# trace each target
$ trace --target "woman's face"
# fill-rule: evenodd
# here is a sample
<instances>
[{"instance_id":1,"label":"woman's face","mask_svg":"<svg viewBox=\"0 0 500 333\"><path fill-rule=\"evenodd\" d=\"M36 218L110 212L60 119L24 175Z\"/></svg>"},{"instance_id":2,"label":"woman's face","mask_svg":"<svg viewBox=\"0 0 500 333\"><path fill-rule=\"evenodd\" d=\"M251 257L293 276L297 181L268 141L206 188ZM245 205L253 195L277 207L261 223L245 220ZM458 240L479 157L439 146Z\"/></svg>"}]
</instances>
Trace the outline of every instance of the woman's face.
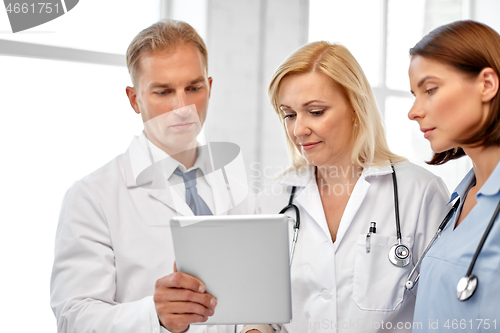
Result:
<instances>
[{"instance_id":1,"label":"woman's face","mask_svg":"<svg viewBox=\"0 0 500 333\"><path fill-rule=\"evenodd\" d=\"M279 93L280 108L282 110L288 136L308 163L315 166L330 166L351 163L351 156L353 141L354 112L341 87L325 74L316 72L311 73L291 75L284 78L281 82Z\"/></svg>"},{"instance_id":2,"label":"woman's face","mask_svg":"<svg viewBox=\"0 0 500 333\"><path fill-rule=\"evenodd\" d=\"M480 76L473 78L450 66L431 59L416 55L412 57L409 69L410 88L415 98L413 106L408 114L409 118L418 122L421 130L424 134L424 138L428 139L434 152L442 152L460 146L459 142L469 138L480 129L487 116L488 108L483 103L483 86Z\"/></svg>"}]
</instances>

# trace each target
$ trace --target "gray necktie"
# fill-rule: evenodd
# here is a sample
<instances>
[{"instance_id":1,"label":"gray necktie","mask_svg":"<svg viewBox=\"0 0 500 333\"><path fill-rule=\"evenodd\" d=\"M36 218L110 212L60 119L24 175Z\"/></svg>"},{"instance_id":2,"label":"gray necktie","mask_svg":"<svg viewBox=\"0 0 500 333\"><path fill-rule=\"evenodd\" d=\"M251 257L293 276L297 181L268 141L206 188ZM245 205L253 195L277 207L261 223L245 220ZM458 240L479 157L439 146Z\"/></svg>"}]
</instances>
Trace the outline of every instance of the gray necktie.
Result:
<instances>
[{"instance_id":1,"label":"gray necktie","mask_svg":"<svg viewBox=\"0 0 500 333\"><path fill-rule=\"evenodd\" d=\"M186 190L185 193L186 198L186 202L196 216L201 215L213 215L208 206L199 195L197 191L196 184L196 173L198 169L195 169L184 174L178 167L173 173L177 175L182 177L184 181Z\"/></svg>"}]
</instances>

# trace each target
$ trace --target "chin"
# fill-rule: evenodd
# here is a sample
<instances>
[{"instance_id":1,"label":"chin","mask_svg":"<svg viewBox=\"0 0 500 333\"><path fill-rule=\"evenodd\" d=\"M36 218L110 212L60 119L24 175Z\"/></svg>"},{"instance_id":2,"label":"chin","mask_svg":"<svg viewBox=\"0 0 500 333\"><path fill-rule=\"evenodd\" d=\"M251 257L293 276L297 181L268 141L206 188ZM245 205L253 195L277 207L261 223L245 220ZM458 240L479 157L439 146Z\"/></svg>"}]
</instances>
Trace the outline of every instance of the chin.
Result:
<instances>
[{"instance_id":1,"label":"chin","mask_svg":"<svg viewBox=\"0 0 500 333\"><path fill-rule=\"evenodd\" d=\"M322 164L318 159L310 158L308 158L304 157L304 158L308 164L308 165L316 167L321 166Z\"/></svg>"}]
</instances>

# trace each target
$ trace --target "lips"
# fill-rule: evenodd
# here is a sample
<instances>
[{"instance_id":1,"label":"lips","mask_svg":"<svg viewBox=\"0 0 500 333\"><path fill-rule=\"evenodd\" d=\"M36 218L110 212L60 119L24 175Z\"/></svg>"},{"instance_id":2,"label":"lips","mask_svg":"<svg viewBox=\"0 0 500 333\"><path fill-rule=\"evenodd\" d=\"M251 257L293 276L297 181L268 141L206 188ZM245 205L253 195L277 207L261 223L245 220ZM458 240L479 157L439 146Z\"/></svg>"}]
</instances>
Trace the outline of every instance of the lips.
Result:
<instances>
[{"instance_id":1,"label":"lips","mask_svg":"<svg viewBox=\"0 0 500 333\"><path fill-rule=\"evenodd\" d=\"M303 150L309 150L313 149L321 143L321 141L317 142L313 142L300 144L300 146L301 146Z\"/></svg>"},{"instance_id":2,"label":"lips","mask_svg":"<svg viewBox=\"0 0 500 333\"><path fill-rule=\"evenodd\" d=\"M182 123L169 126L174 129L180 129L178 130L187 129L191 126L195 124L192 122L188 122L190 123Z\"/></svg>"},{"instance_id":3,"label":"lips","mask_svg":"<svg viewBox=\"0 0 500 333\"><path fill-rule=\"evenodd\" d=\"M421 130L424 134L424 138L427 139L428 139L430 135L431 135L435 128L421 128Z\"/></svg>"}]
</instances>

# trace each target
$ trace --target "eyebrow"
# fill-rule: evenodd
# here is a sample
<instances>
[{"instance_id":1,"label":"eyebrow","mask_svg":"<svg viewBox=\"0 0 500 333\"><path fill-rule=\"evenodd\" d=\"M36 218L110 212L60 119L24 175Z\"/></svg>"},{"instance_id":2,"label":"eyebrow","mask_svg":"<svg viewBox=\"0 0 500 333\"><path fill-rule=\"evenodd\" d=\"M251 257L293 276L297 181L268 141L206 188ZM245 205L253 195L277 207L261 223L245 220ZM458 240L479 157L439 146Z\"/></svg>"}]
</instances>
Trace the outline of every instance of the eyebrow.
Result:
<instances>
[{"instance_id":1,"label":"eyebrow","mask_svg":"<svg viewBox=\"0 0 500 333\"><path fill-rule=\"evenodd\" d=\"M417 85L418 88L420 88L426 80L434 78L437 78L434 76L428 76L430 75L426 76L419 81Z\"/></svg>"},{"instance_id":2,"label":"eyebrow","mask_svg":"<svg viewBox=\"0 0 500 333\"><path fill-rule=\"evenodd\" d=\"M437 77L429 75L426 76L419 81L417 85L417 88L419 88L423 85L426 80L430 79L437 78ZM410 92L411 94L415 95L414 91L412 90L410 90Z\"/></svg>"},{"instance_id":3,"label":"eyebrow","mask_svg":"<svg viewBox=\"0 0 500 333\"><path fill-rule=\"evenodd\" d=\"M172 87L170 84L166 83L154 83L150 85L151 90L152 89L156 89L159 88L168 89ZM190 85L191 85L202 82L206 79L205 78L204 76L197 77L199 78L194 79L187 84Z\"/></svg>"},{"instance_id":4,"label":"eyebrow","mask_svg":"<svg viewBox=\"0 0 500 333\"><path fill-rule=\"evenodd\" d=\"M205 80L205 77L203 76L201 76L193 80L189 83L190 85L195 84L201 82Z\"/></svg>"},{"instance_id":5,"label":"eyebrow","mask_svg":"<svg viewBox=\"0 0 500 333\"><path fill-rule=\"evenodd\" d=\"M303 104L302 103L302 107L306 107L311 104L316 103L325 103L324 101L318 100L312 100L307 102ZM284 104L280 104L280 108L284 107L292 109L291 107Z\"/></svg>"}]
</instances>

